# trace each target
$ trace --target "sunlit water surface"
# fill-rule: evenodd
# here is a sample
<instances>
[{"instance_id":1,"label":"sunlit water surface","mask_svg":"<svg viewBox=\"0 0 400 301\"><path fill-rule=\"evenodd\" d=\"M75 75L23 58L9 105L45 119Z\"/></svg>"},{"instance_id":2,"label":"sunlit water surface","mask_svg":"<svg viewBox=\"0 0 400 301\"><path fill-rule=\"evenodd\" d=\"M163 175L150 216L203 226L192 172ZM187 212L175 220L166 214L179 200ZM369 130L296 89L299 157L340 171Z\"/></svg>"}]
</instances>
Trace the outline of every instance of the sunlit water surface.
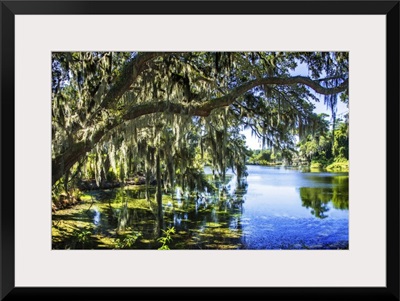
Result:
<instances>
[{"instance_id":1,"label":"sunlit water surface","mask_svg":"<svg viewBox=\"0 0 400 301\"><path fill-rule=\"evenodd\" d=\"M177 188L174 194L163 200L164 220L163 228L174 227L176 232L169 244L170 249L348 249L349 206L348 193L348 173L304 172L294 168L255 166L248 166L247 184L239 189L236 183L236 178L232 173L228 174L229 182L217 185L220 190L213 194L206 191L190 195ZM126 188L121 199L121 189L104 192L92 192L95 203L85 211L92 225L93 236L106 237L112 240L128 230L141 235L129 248L152 249L160 247L160 243L157 239L159 230L154 213L148 207L142 187ZM96 248L93 243L86 245ZM207 168L205 173L212 173ZM79 212L75 218L79 220Z\"/></svg>"}]
</instances>

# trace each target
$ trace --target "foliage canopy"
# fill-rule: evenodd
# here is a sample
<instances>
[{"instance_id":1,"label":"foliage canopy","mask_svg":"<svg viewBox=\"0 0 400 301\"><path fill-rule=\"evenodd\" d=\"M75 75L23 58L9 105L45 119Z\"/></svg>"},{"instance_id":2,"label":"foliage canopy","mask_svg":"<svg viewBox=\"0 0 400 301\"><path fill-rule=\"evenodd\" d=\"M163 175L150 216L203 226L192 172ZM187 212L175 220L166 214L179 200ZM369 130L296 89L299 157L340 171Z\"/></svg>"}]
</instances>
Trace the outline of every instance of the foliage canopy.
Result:
<instances>
[{"instance_id":1,"label":"foliage canopy","mask_svg":"<svg viewBox=\"0 0 400 301\"><path fill-rule=\"evenodd\" d=\"M226 168L232 167L240 178L245 172L246 149L242 129L249 128L268 146L272 146L286 153L295 148L295 137L324 137L324 120L313 112L315 102L319 101L315 93L324 95L325 104L330 108L335 123L335 110L338 99L348 102L348 52L342 52L101 52L53 52L52 57L52 185L64 177L69 180L72 171L88 174L90 170L98 183L112 170L117 178L123 179L138 171L143 171L148 179L152 176L162 180L166 188L178 183L184 187L196 187L200 185L198 174L204 164L210 164L220 177L224 178ZM309 71L309 77L293 75L298 65L306 65ZM346 149L336 149L343 155Z\"/></svg>"}]
</instances>

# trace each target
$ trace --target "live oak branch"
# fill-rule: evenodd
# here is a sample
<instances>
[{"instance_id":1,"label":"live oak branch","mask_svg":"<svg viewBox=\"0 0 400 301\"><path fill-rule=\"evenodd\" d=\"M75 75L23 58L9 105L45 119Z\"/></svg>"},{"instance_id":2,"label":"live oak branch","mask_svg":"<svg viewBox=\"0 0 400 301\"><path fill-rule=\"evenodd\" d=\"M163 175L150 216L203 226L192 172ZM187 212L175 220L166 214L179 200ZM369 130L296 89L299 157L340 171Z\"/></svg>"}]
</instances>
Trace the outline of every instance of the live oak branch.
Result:
<instances>
[{"instance_id":1,"label":"live oak branch","mask_svg":"<svg viewBox=\"0 0 400 301\"><path fill-rule=\"evenodd\" d=\"M74 166L83 165L88 153L103 152L106 147L112 167L117 170L118 161L124 161L153 152L162 156L167 166L174 165L167 157L178 154L184 143L191 143L187 138L184 142L184 130L189 129L198 136L192 142L200 145L203 150L214 147L212 141L223 141L228 148L228 142L240 134L232 128L241 126L248 127L266 143L282 149L291 149L294 135L302 136L315 130L318 118L314 112L312 103L318 100L314 92L325 96L326 105L332 108L333 121L338 96L347 102L348 88L348 53L335 53L231 52L197 52L135 53L88 52L84 53L53 53L52 70L52 185L68 174ZM215 160L221 173L227 165L228 149L218 152L208 152L216 156ZM108 160L97 153L95 173L100 180L102 165ZM307 65L309 77L292 75L299 64ZM132 162L123 162L125 169L121 174L127 174L132 168ZM114 155L118 150L126 153L125 159L122 154ZM166 146L170 146L170 154L166 154ZM176 167L169 167L171 173ZM155 158L153 166L158 165ZM235 151L239 154L244 151Z\"/></svg>"}]
</instances>

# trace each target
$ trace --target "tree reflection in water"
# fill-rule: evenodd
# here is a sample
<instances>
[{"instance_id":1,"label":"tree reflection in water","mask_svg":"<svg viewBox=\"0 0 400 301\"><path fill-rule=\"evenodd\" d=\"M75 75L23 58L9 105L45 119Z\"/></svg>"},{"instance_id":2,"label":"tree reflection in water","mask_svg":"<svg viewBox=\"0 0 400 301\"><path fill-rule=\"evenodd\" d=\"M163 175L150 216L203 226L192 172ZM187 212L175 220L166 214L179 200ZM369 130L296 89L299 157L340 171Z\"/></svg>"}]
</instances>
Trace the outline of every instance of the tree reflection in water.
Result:
<instances>
[{"instance_id":1,"label":"tree reflection in water","mask_svg":"<svg viewBox=\"0 0 400 301\"><path fill-rule=\"evenodd\" d=\"M303 187L299 188L300 196L302 202L302 206L312 210L310 211L315 217L323 219L329 216L326 214L329 210L329 203L332 203L333 208L343 210L348 210L349 206L348 189L348 176L340 176L336 177L328 177L323 181L325 182L329 181L331 185L328 187Z\"/></svg>"},{"instance_id":2,"label":"tree reflection in water","mask_svg":"<svg viewBox=\"0 0 400 301\"><path fill-rule=\"evenodd\" d=\"M127 187L93 192L95 202L78 206L79 212L75 209L56 216L64 221L62 225L70 224L77 228L93 229L92 234L85 243L85 248L156 249L160 248L160 230L174 227L175 231L168 245L171 249L339 249L348 249L348 215L345 211L349 208L348 175L320 173L313 174L291 171L283 176L281 169L259 168L254 170L255 177L250 178L249 185L245 184L238 187L232 177L224 183L216 182L213 190L183 191L179 188L163 196L163 224L158 223L157 213L147 198L145 187ZM74 247L74 236L59 227L54 230L61 233L63 240L59 239L54 242L54 248ZM154 203L154 191L150 191L150 198Z\"/></svg>"}]
</instances>

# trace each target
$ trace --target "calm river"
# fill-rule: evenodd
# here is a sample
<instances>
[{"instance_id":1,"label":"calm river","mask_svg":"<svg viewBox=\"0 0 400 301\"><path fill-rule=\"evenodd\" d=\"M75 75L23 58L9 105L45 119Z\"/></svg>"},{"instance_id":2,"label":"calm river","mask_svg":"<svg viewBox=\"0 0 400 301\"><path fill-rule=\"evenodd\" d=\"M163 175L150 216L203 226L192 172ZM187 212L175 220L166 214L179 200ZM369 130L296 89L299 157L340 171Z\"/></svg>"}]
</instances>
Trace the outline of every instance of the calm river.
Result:
<instances>
[{"instance_id":1,"label":"calm river","mask_svg":"<svg viewBox=\"0 0 400 301\"><path fill-rule=\"evenodd\" d=\"M257 166L249 165L248 169L247 185L242 189L237 189L235 175L229 174L230 180L225 189L214 194L205 192L191 197L177 189L173 195L164 198L164 227L175 227L175 233L168 245L172 249L345 249L349 247L349 226L348 173L304 172L294 168ZM102 243L106 238L110 241L116 241L120 234L130 232L140 234L135 242L129 245L129 248L144 249L156 249L161 246L157 239L157 224L154 213L149 208L143 190L138 186L123 190L119 189L106 192L93 192L94 203L88 208L69 215L60 215L56 218L74 221L81 220L90 224L91 237L96 241L85 245L91 248L110 247Z\"/></svg>"},{"instance_id":2,"label":"calm river","mask_svg":"<svg viewBox=\"0 0 400 301\"><path fill-rule=\"evenodd\" d=\"M302 172L296 169L266 167L262 166L248 166L248 184L243 213L240 218L243 233L241 238L241 242L245 249L294 249L311 248L315 249L328 248L332 249L339 248L348 248L348 173Z\"/></svg>"}]
</instances>

